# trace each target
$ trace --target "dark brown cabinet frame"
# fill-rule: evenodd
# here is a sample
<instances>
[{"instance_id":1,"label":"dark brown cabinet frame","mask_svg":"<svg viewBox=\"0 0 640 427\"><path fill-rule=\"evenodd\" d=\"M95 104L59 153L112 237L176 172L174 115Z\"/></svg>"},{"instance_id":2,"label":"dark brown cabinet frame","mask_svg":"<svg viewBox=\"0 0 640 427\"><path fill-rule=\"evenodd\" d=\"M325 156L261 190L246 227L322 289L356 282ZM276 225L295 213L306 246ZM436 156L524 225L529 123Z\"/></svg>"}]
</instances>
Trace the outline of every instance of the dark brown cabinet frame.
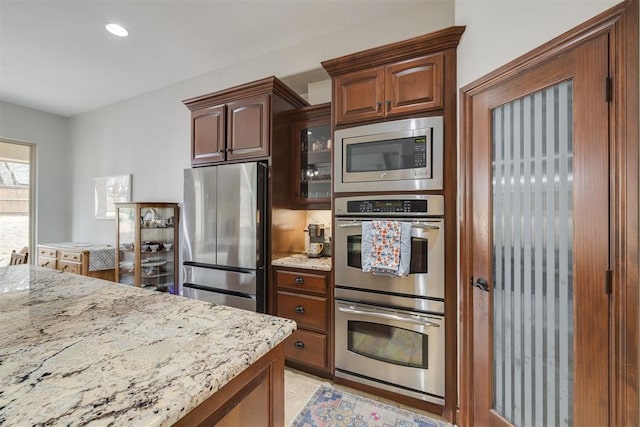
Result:
<instances>
[{"instance_id":1,"label":"dark brown cabinet frame","mask_svg":"<svg viewBox=\"0 0 640 427\"><path fill-rule=\"evenodd\" d=\"M382 46L322 62L323 66L332 78L333 93L336 94L336 81L346 74L357 72L376 74L379 68L389 66L391 70L424 58L440 58L442 65L437 86L443 92L437 104L430 102L419 103L421 96L411 95L406 98L415 104L398 115L388 114L373 120L368 117L362 117L360 124L389 121L405 118L431 116L444 116L444 189L437 191L425 191L420 194L430 194L443 195L445 200L445 220L447 224L445 232L445 315L446 319L445 360L445 406L438 405L341 379L336 381L385 397L441 415L451 422L455 422L458 399L458 354L457 347L458 327L457 244L458 238L456 226L457 220L457 117L456 48L465 29L465 26L455 26L407 40ZM334 130L351 126L356 123L339 124L335 98L332 110L332 120ZM339 196L362 195L368 193L334 193L333 197ZM339 149L336 144L334 140L334 149Z\"/></svg>"}]
</instances>

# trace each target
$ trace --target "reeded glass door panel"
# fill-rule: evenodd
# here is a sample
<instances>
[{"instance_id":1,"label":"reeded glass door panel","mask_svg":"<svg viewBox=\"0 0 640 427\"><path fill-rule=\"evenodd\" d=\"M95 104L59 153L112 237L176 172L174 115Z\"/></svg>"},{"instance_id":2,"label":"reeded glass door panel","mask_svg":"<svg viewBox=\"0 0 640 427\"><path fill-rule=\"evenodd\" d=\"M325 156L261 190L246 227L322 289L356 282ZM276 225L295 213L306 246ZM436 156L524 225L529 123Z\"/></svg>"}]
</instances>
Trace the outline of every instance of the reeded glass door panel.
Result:
<instances>
[{"instance_id":1,"label":"reeded glass door panel","mask_svg":"<svg viewBox=\"0 0 640 427\"><path fill-rule=\"evenodd\" d=\"M573 145L572 140L573 82L568 80L492 109L493 281L492 301L493 307L493 409L511 423L518 426L560 426L573 424L573 227Z\"/></svg>"}]
</instances>

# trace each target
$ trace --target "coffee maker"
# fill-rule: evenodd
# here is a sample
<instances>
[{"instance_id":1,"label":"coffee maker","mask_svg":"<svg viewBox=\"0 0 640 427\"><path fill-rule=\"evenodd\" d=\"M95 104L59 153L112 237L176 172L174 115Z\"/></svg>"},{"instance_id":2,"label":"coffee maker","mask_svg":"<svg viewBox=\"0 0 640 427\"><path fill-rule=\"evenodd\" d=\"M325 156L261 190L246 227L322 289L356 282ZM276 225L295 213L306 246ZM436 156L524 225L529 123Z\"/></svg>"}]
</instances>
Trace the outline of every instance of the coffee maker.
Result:
<instances>
[{"instance_id":1,"label":"coffee maker","mask_svg":"<svg viewBox=\"0 0 640 427\"><path fill-rule=\"evenodd\" d=\"M325 228L323 224L309 224L307 230L309 234L309 247L308 256L311 258L317 258L323 255L324 244L324 240Z\"/></svg>"}]
</instances>

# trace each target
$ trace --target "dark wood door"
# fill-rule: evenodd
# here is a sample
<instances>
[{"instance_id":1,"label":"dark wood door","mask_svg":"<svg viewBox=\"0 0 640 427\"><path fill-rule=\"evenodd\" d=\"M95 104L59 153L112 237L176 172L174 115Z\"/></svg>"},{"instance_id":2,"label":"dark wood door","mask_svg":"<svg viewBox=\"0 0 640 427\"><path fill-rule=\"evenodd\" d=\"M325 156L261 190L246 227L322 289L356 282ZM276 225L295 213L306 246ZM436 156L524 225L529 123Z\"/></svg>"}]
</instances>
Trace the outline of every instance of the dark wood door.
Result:
<instances>
[{"instance_id":1,"label":"dark wood door","mask_svg":"<svg viewBox=\"0 0 640 427\"><path fill-rule=\"evenodd\" d=\"M418 112L439 109L443 107L443 53L387 65L385 72L385 114L389 116L402 115Z\"/></svg>"},{"instance_id":2,"label":"dark wood door","mask_svg":"<svg viewBox=\"0 0 640 427\"><path fill-rule=\"evenodd\" d=\"M192 112L192 165L200 165L210 163L223 161L225 158L225 105L219 105Z\"/></svg>"},{"instance_id":3,"label":"dark wood door","mask_svg":"<svg viewBox=\"0 0 640 427\"><path fill-rule=\"evenodd\" d=\"M606 99L608 68L608 37L604 35L584 43L535 67L473 94L468 107L470 143L465 147L471 194L466 208L469 231L468 248L462 249L468 254L471 277L466 278L472 286L472 329L473 425L549 425L604 426L609 424L609 389L610 309L605 284L610 255L608 103Z\"/></svg>"},{"instance_id":4,"label":"dark wood door","mask_svg":"<svg viewBox=\"0 0 640 427\"><path fill-rule=\"evenodd\" d=\"M384 95L384 66L351 72L334 78L334 87L335 119L337 124L351 123L370 120L384 117L384 111L383 105Z\"/></svg>"},{"instance_id":5,"label":"dark wood door","mask_svg":"<svg viewBox=\"0 0 640 427\"><path fill-rule=\"evenodd\" d=\"M227 104L228 117L227 130L227 160L232 160L256 157L269 156L270 127L270 95L258 95L233 102Z\"/></svg>"}]
</instances>

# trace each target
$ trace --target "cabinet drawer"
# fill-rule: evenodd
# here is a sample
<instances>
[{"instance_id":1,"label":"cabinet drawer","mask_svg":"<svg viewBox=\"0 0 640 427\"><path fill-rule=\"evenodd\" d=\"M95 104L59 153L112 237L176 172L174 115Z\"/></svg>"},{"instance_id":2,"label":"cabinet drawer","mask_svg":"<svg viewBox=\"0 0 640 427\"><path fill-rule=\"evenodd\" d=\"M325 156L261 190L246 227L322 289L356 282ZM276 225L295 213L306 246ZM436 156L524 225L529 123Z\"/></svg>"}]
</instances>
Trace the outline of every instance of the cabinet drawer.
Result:
<instances>
[{"instance_id":1,"label":"cabinet drawer","mask_svg":"<svg viewBox=\"0 0 640 427\"><path fill-rule=\"evenodd\" d=\"M299 329L294 332L285 342L284 346L285 356L287 359L302 363L319 367L325 369L327 368L327 339L326 335Z\"/></svg>"},{"instance_id":2,"label":"cabinet drawer","mask_svg":"<svg viewBox=\"0 0 640 427\"><path fill-rule=\"evenodd\" d=\"M39 258L40 256L52 258L56 258L57 256L57 250L49 248L44 248L38 247L38 254Z\"/></svg>"},{"instance_id":3,"label":"cabinet drawer","mask_svg":"<svg viewBox=\"0 0 640 427\"><path fill-rule=\"evenodd\" d=\"M286 289L297 290L301 290L319 293L326 294L327 290L327 276L323 275L296 272L292 271L276 270L276 283L277 287Z\"/></svg>"},{"instance_id":4,"label":"cabinet drawer","mask_svg":"<svg viewBox=\"0 0 640 427\"><path fill-rule=\"evenodd\" d=\"M278 292L277 307L277 314L278 316L295 320L299 328L306 328L316 330L320 332L326 332L327 324L327 302L326 298L300 295L283 292Z\"/></svg>"},{"instance_id":5,"label":"cabinet drawer","mask_svg":"<svg viewBox=\"0 0 640 427\"><path fill-rule=\"evenodd\" d=\"M60 260L59 263L59 267L58 269L64 272L72 273L77 274L81 274L81 264L79 263L70 261Z\"/></svg>"},{"instance_id":6,"label":"cabinet drawer","mask_svg":"<svg viewBox=\"0 0 640 427\"><path fill-rule=\"evenodd\" d=\"M60 255L59 259L62 261L69 261L80 262L82 255L82 254L78 252L60 251Z\"/></svg>"},{"instance_id":7,"label":"cabinet drawer","mask_svg":"<svg viewBox=\"0 0 640 427\"><path fill-rule=\"evenodd\" d=\"M38 266L47 268L56 269L57 267L57 260L54 258L44 257L39 255L38 258L38 263L37 261Z\"/></svg>"}]
</instances>

